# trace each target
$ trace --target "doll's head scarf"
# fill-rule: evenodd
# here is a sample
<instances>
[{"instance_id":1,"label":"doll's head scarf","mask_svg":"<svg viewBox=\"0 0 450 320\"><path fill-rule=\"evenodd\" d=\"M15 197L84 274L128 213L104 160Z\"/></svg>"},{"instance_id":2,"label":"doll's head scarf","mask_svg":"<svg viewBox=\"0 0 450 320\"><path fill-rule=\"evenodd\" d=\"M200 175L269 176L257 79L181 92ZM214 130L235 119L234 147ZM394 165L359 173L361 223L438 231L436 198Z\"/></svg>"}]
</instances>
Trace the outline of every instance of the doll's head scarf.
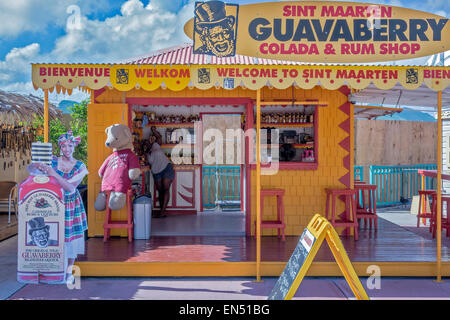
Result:
<instances>
[{"instance_id":1,"label":"doll's head scarf","mask_svg":"<svg viewBox=\"0 0 450 320\"><path fill-rule=\"evenodd\" d=\"M81 141L81 140L80 136L74 137L72 132L70 129L69 131L62 135L58 138L58 146L60 146L63 144L67 142L72 142L76 147Z\"/></svg>"}]
</instances>

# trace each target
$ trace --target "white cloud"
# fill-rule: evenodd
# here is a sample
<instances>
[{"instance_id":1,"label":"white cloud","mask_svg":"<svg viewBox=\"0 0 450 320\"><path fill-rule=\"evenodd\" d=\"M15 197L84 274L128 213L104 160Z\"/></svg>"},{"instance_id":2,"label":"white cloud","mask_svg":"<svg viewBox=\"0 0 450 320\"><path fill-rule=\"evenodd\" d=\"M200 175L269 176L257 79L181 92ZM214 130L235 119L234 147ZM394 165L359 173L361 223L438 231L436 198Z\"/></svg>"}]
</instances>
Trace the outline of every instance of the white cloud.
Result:
<instances>
[{"instance_id":1,"label":"white cloud","mask_svg":"<svg viewBox=\"0 0 450 320\"><path fill-rule=\"evenodd\" d=\"M434 14L444 17L447 17L447 15L446 11L442 10L437 10L439 11L434 12Z\"/></svg>"},{"instance_id":2,"label":"white cloud","mask_svg":"<svg viewBox=\"0 0 450 320\"><path fill-rule=\"evenodd\" d=\"M36 91L34 89L33 85L31 81L27 81L29 82L16 82L8 84L4 86L0 86L3 91L7 91L19 93L24 94L28 94L33 93L31 94L37 95Z\"/></svg>"},{"instance_id":3,"label":"white cloud","mask_svg":"<svg viewBox=\"0 0 450 320\"><path fill-rule=\"evenodd\" d=\"M137 13L144 8L144 6L142 2L138 0L131 0L124 3L121 8L121 12L123 16L130 16Z\"/></svg>"},{"instance_id":4,"label":"white cloud","mask_svg":"<svg viewBox=\"0 0 450 320\"><path fill-rule=\"evenodd\" d=\"M0 37L13 38L26 31L37 32L45 32L49 24L54 24L58 26L64 26L69 16L65 10L71 5L75 5L79 6L82 13L86 15L102 8L107 7L107 0L53 0L49 1L35 0L2 0L0 3Z\"/></svg>"},{"instance_id":5,"label":"white cloud","mask_svg":"<svg viewBox=\"0 0 450 320\"><path fill-rule=\"evenodd\" d=\"M4 91L17 93L26 95L31 94L39 97L44 98L44 92L41 90L35 90L31 80L26 82L14 82L0 87L0 89ZM88 98L89 98L89 95L77 89L74 89L71 95L59 93L61 94L57 94L55 90L53 93L49 93L49 102L56 104L63 100L71 100L79 102Z\"/></svg>"},{"instance_id":6,"label":"white cloud","mask_svg":"<svg viewBox=\"0 0 450 320\"><path fill-rule=\"evenodd\" d=\"M19 48L13 48L6 56L4 61L0 62L0 71L19 71L24 68L29 64L31 59L35 58L38 54L40 50L40 45L37 43L33 43L25 47Z\"/></svg>"},{"instance_id":7,"label":"white cloud","mask_svg":"<svg viewBox=\"0 0 450 320\"><path fill-rule=\"evenodd\" d=\"M31 80L31 62L32 62L43 57L39 54L40 48L39 44L35 43L21 48L14 48L6 55L5 60L0 61L0 89L5 91L14 92L22 94L32 94L43 98L43 90L35 90ZM72 99L70 100L81 101L89 96L75 88L71 96L53 93L49 95L49 100L55 104L64 99Z\"/></svg>"},{"instance_id":8,"label":"white cloud","mask_svg":"<svg viewBox=\"0 0 450 320\"><path fill-rule=\"evenodd\" d=\"M145 6L140 0L129 0L122 5L120 14L102 21L87 19L85 15L81 19L81 26L80 30L69 29L64 36L56 40L55 48L51 54L52 58L59 62L69 61L74 62L114 62L152 52L162 48L182 43L189 40L184 34L183 28L184 24L193 14L193 3L187 4L177 13L173 13L158 6Z\"/></svg>"},{"instance_id":9,"label":"white cloud","mask_svg":"<svg viewBox=\"0 0 450 320\"><path fill-rule=\"evenodd\" d=\"M22 93L34 91L31 81L31 68L30 61L34 59L38 56L40 49L39 44L35 43L21 48L13 48L6 56L4 61L0 61L0 88L3 90L18 92Z\"/></svg>"},{"instance_id":10,"label":"white cloud","mask_svg":"<svg viewBox=\"0 0 450 320\"><path fill-rule=\"evenodd\" d=\"M35 94L31 81L31 63L101 63L116 62L129 58L149 53L165 47L176 45L189 40L184 34L183 27L185 22L193 16L193 2L189 3L185 0L171 2L173 7L183 7L176 12L172 12L170 6L163 1L152 1L152 5L145 6L143 2L138 0L130 0L123 3L120 13L103 21L90 19L86 15L89 10L80 9L81 16L79 29L65 26L68 16L66 10L69 5L81 2L72 0L55 0L52 5L60 7L59 11L54 8L53 12L49 7L48 15L43 22L31 19L29 25L19 24L14 32L22 32L34 24L34 28L44 28L50 17L60 14L62 18L58 23L65 28L66 33L55 41L55 48L50 53L40 53L40 45L36 42L20 48L13 48L0 63L0 88L21 93L28 92ZM0 4L0 13L4 8L10 13L15 13L20 19L27 20L29 16L27 12L39 2L41 6L46 7L48 2L33 0L16 0L16 5L5 6L4 2ZM73 96L87 97L83 94L74 92ZM0 36L5 30L1 29L4 23L0 23ZM53 101L60 100L57 96L51 95Z\"/></svg>"}]
</instances>

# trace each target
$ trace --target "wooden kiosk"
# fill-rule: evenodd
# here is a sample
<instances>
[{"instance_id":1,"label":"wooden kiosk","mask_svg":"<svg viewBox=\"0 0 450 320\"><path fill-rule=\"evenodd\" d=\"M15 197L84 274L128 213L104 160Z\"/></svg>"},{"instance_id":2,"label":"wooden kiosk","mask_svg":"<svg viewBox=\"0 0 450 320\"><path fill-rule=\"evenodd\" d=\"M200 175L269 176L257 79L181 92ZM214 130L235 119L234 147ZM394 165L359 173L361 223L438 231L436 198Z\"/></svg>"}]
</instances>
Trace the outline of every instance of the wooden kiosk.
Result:
<instances>
[{"instance_id":1,"label":"wooden kiosk","mask_svg":"<svg viewBox=\"0 0 450 320\"><path fill-rule=\"evenodd\" d=\"M120 64L74 65L48 64L32 64L34 88L46 91L82 89L91 94L91 102L88 107L88 167L89 171L88 194L88 250L103 255L108 251L127 251L129 255L113 260L89 258L78 261L83 275L100 276L259 276L279 275L287 260L263 261L260 250L280 251L280 241L277 237L277 229L260 229L260 220L270 220L276 216L277 204L275 199L269 198L263 203L264 209L261 217L260 190L266 188L284 190L284 212L285 236L297 238L316 213L324 214L326 205L326 189L353 189L354 107L351 100L352 93L363 90L370 85L387 91L399 84L407 91L425 86L438 94L438 127L440 128L441 97L450 82L450 68L446 67L307 64L276 59L251 57L237 54L231 57L221 58L204 54L193 54L192 44L184 44ZM249 130L256 129L256 148L248 138L241 149L243 162L232 164L240 170L239 181L234 183L241 198L233 202L245 213L245 235L241 239L246 247L257 252L244 260L228 258L195 260L155 258L145 261L138 258L145 250L145 245L136 243L123 246L121 241L89 246L99 237L103 236L104 213L95 211L93 205L100 186L97 170L110 151L104 146L105 128L114 123L126 123L136 134L137 139L145 139L144 127L155 126L162 130L182 127L203 133L211 116L234 115L241 121L230 122L235 129ZM199 150L201 157L191 157L193 163L175 165L176 177L173 186L169 214L198 214L207 208L205 192L212 190L212 184L205 184L204 178L207 174L202 161L204 138L183 142L191 150ZM375 262L383 268L383 275L428 276L444 274L450 275L450 264L441 270L440 257L440 237L438 237L438 272L434 261ZM265 147L260 135L260 128L278 128L286 142L292 146L279 162L275 171L264 154ZM312 265L309 275L339 275L339 270L332 262L320 261ZM367 268L373 261L354 263L357 275L366 275ZM173 247L185 248L182 240L164 243L164 248ZM123 220L126 214L124 210L114 213L113 219ZM268 246L261 245L261 234L265 240L272 238L275 242ZM336 209L340 214L345 208L344 203L338 200ZM111 235L126 237L126 231L120 230ZM223 248L227 240L221 239L215 246ZM173 148L172 141L166 141L162 148ZM347 250L357 247L356 240L352 242ZM143 247L142 252L135 252L139 246ZM145 185L153 192L151 183ZM221 127L226 128L228 123L223 122ZM257 239L250 245L254 234Z\"/></svg>"}]
</instances>

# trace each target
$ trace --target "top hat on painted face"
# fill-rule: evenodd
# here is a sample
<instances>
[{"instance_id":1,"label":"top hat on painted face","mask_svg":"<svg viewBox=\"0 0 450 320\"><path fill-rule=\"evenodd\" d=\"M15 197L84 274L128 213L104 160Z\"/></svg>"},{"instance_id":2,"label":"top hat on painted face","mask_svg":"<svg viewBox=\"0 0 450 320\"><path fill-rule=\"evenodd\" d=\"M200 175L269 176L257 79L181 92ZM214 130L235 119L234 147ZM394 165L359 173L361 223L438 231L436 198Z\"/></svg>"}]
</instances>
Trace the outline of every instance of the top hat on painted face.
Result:
<instances>
[{"instance_id":1,"label":"top hat on painted face","mask_svg":"<svg viewBox=\"0 0 450 320\"><path fill-rule=\"evenodd\" d=\"M45 225L45 222L43 217L35 217L28 221L30 227L29 232L30 235L35 231L43 229L47 229L51 228L47 225Z\"/></svg>"},{"instance_id":2,"label":"top hat on painted face","mask_svg":"<svg viewBox=\"0 0 450 320\"><path fill-rule=\"evenodd\" d=\"M228 22L233 25L235 21L235 17L226 15L225 4L221 1L208 1L210 2L203 3L196 8L195 11L196 19L197 17L196 27L199 32L203 27L212 27L216 25L220 24L224 22Z\"/></svg>"}]
</instances>

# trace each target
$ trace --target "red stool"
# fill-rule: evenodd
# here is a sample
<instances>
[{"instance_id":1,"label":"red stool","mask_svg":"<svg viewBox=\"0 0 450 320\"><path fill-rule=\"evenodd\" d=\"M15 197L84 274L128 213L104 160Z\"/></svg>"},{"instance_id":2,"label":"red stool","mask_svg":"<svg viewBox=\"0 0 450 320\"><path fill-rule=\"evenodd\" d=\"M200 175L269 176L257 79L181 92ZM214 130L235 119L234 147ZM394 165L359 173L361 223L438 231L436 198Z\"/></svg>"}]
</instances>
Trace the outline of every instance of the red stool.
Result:
<instances>
[{"instance_id":1,"label":"red stool","mask_svg":"<svg viewBox=\"0 0 450 320\"><path fill-rule=\"evenodd\" d=\"M133 231L134 225L133 221L132 196L132 191L133 190L129 189L126 196L127 198L126 204L127 208L127 221L111 221L112 211L109 207L109 200L111 191L105 191L107 196L106 203L107 203L105 221L103 228L104 228L104 243L108 240L110 236L110 230L114 228L124 228L128 229L128 241L131 242L133 237Z\"/></svg>"},{"instance_id":2,"label":"red stool","mask_svg":"<svg viewBox=\"0 0 450 320\"><path fill-rule=\"evenodd\" d=\"M356 189L356 185L363 185L367 184L363 181L358 180L354 180L354 184ZM360 203L359 202L358 200L357 202L357 210L362 208ZM357 196L359 196L358 194Z\"/></svg>"},{"instance_id":3,"label":"red stool","mask_svg":"<svg viewBox=\"0 0 450 320\"><path fill-rule=\"evenodd\" d=\"M350 228L354 228L354 234L355 240L358 240L358 223L356 217L356 200L355 200L357 193L357 189L332 189L326 188L325 190L327 194L326 207L326 218L328 219L330 208L330 197L331 199L331 224L335 227L341 227ZM344 217L340 220L336 221L336 198L343 196L345 203L345 208L346 206Z\"/></svg>"},{"instance_id":4,"label":"red stool","mask_svg":"<svg viewBox=\"0 0 450 320\"><path fill-rule=\"evenodd\" d=\"M261 220L260 225L261 229L264 228L274 228L278 229L278 238L280 238L280 232L282 235L282 241L285 241L285 233L284 210L284 195L285 191L282 189L261 189L260 195L261 195L260 201L261 213ZM277 220L262 220L263 210L264 196L277 196ZM255 222L255 231L256 229L256 220ZM256 230L255 235L256 237Z\"/></svg>"},{"instance_id":5,"label":"red stool","mask_svg":"<svg viewBox=\"0 0 450 320\"><path fill-rule=\"evenodd\" d=\"M432 229L431 223L431 219L433 218L433 212L430 208L431 212L426 212L426 199L429 195L433 200L433 196L437 194L435 190L419 190L419 201L417 219L417 227L421 226L420 225L420 219L426 219L430 219L430 233ZM431 207L434 205L432 203ZM426 225L426 220L424 224Z\"/></svg>"},{"instance_id":6,"label":"red stool","mask_svg":"<svg viewBox=\"0 0 450 320\"><path fill-rule=\"evenodd\" d=\"M450 195L448 194L442 194L441 197L441 229L446 229L446 236L448 237L450 234L450 217L449 213L450 207ZM433 194L432 195L432 217L430 221L430 227L432 231L432 236L434 239L436 235L437 225L437 194L435 193ZM447 205L447 214L445 218L443 215L443 207L444 201Z\"/></svg>"},{"instance_id":7,"label":"red stool","mask_svg":"<svg viewBox=\"0 0 450 320\"><path fill-rule=\"evenodd\" d=\"M369 219L369 228L372 229L372 219L374 222L374 229L377 230L377 225L376 202L376 192L377 186L369 184L361 184L355 183L357 205L356 216L358 223L362 219L364 219L364 226L368 225L367 224L367 219ZM368 191L368 205L366 208L365 192ZM362 192L362 198L361 196L362 204L359 203L359 192Z\"/></svg>"}]
</instances>

